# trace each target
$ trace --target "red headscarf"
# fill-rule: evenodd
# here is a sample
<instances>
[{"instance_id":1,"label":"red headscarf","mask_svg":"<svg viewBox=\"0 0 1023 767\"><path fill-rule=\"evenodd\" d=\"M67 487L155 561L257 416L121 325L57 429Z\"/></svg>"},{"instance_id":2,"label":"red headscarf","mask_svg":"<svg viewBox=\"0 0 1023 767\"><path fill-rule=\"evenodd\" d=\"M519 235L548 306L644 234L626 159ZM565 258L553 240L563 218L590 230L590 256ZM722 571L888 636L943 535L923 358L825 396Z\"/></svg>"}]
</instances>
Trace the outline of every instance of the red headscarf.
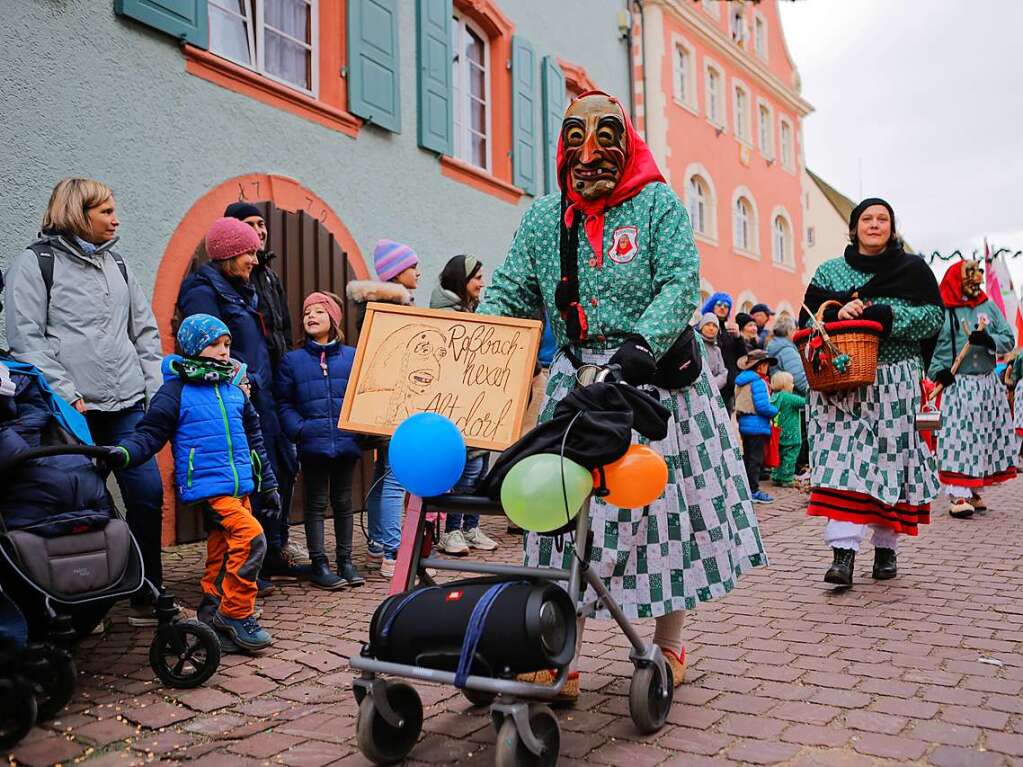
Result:
<instances>
[{"instance_id":1,"label":"red headscarf","mask_svg":"<svg viewBox=\"0 0 1023 767\"><path fill-rule=\"evenodd\" d=\"M586 200L571 188L564 189L570 202L565 219L566 226L571 226L572 218L575 211L585 214L584 230L600 266L603 261L603 239L604 217L606 209L614 207L634 197L649 183L665 181L647 145L636 131L628 115L618 100L603 91L591 90L580 94L573 102L590 95L603 95L619 106L626 129L625 140L626 162L618 182L610 194L592 201ZM559 135L557 149L557 165L559 184L565 179L565 155L562 136Z\"/></svg>"},{"instance_id":2,"label":"red headscarf","mask_svg":"<svg viewBox=\"0 0 1023 767\"><path fill-rule=\"evenodd\" d=\"M947 270L940 284L940 292L944 305L949 308L975 307L989 299L987 295L982 289L974 298L968 298L964 295L962 277L964 260L960 260Z\"/></svg>"}]
</instances>

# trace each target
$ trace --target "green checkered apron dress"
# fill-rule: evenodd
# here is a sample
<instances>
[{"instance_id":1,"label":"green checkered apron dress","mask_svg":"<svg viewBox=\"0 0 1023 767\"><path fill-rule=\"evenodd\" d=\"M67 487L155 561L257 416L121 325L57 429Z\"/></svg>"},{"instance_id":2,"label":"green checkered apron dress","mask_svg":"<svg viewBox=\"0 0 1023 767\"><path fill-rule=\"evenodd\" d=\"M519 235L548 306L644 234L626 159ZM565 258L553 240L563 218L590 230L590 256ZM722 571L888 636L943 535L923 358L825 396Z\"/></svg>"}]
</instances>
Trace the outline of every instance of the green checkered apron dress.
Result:
<instances>
[{"instance_id":1,"label":"green checkered apron dress","mask_svg":"<svg viewBox=\"0 0 1023 767\"><path fill-rule=\"evenodd\" d=\"M895 363L878 365L875 383L846 392L827 394L811 390L808 417L808 432L811 460L811 485L815 488L828 488L865 494L888 506L905 503L915 506L927 504L937 496L940 490L933 456L915 428L915 416L920 403L921 366L918 359L908 359Z\"/></svg>"},{"instance_id":2,"label":"green checkered apron dress","mask_svg":"<svg viewBox=\"0 0 1023 767\"><path fill-rule=\"evenodd\" d=\"M1014 393L1014 407L1013 422L1017 436L1023 436L1023 379L1015 384Z\"/></svg>"},{"instance_id":3,"label":"green checkered apron dress","mask_svg":"<svg viewBox=\"0 0 1023 767\"><path fill-rule=\"evenodd\" d=\"M1005 389L994 372L977 375L957 375L955 385L942 394L941 406L943 422L936 435L938 464L942 483L975 487L1006 481L1015 475L1017 444ZM1017 400L1017 414L1020 409L1020 400Z\"/></svg>"},{"instance_id":4,"label":"green checkered apron dress","mask_svg":"<svg viewBox=\"0 0 1023 767\"><path fill-rule=\"evenodd\" d=\"M698 381L680 392L655 389L659 400L672 414L666 439L650 445L664 456L669 468L669 480L664 495L644 509L620 509L594 497L590 507L594 541L588 559L624 612L631 619L655 617L693 607L731 592L743 571L767 563L743 465L725 408L705 367ZM566 535L562 552L558 550L552 537L529 533L525 542L527 566L570 568L574 549ZM553 363L540 420L550 420L556 404L575 387L575 371L569 359L561 354ZM605 363L612 353L581 351L581 361L596 364ZM589 614L609 618L605 610Z\"/></svg>"}]
</instances>

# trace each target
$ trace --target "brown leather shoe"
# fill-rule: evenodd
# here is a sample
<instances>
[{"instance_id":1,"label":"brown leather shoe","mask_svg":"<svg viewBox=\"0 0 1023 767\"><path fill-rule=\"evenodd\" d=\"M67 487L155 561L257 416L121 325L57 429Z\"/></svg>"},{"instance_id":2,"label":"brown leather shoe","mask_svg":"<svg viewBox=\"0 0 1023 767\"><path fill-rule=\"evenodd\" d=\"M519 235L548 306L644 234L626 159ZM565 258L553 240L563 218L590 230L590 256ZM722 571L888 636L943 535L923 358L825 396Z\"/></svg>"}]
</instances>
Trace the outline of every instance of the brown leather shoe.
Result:
<instances>
[{"instance_id":1,"label":"brown leather shoe","mask_svg":"<svg viewBox=\"0 0 1023 767\"><path fill-rule=\"evenodd\" d=\"M580 676L578 671L571 671L568 676L562 689L555 699L555 702L574 703L580 696ZM550 686L554 684L557 674L557 670L543 670L539 671L520 674L516 676L517 681Z\"/></svg>"},{"instance_id":2,"label":"brown leather shoe","mask_svg":"<svg viewBox=\"0 0 1023 767\"><path fill-rule=\"evenodd\" d=\"M681 654L676 654L672 650L662 647L661 651L672 671L674 686L678 687L683 683L685 674L687 667L687 657L685 648L683 647Z\"/></svg>"}]
</instances>

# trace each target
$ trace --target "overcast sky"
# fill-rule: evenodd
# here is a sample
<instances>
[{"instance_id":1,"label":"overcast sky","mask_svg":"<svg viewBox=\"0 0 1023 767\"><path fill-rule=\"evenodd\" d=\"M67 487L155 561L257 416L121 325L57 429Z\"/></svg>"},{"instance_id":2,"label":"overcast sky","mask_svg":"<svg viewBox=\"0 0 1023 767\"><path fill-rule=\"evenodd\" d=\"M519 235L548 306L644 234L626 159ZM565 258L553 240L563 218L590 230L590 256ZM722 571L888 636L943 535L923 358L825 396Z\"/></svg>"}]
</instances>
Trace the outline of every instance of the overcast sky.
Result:
<instances>
[{"instance_id":1,"label":"overcast sky","mask_svg":"<svg viewBox=\"0 0 1023 767\"><path fill-rule=\"evenodd\" d=\"M802 93L817 110L804 121L806 165L849 197L880 196L892 201L901 230L918 251L973 250L986 234L990 243L1023 250L1023 44L1023 0L783 0L779 4L788 46L802 77ZM1010 262L1019 288L1023 259Z\"/></svg>"}]
</instances>

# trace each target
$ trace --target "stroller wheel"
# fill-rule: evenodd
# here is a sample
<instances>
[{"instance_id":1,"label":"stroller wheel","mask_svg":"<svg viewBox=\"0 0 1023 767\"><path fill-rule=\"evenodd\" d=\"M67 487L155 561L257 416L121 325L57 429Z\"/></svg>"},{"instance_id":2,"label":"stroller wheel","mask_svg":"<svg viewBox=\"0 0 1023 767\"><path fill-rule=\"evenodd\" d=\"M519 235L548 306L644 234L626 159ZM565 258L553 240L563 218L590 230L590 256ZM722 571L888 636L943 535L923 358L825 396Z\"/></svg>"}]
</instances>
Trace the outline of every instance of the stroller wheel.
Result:
<instances>
[{"instance_id":1,"label":"stroller wheel","mask_svg":"<svg viewBox=\"0 0 1023 767\"><path fill-rule=\"evenodd\" d=\"M0 751L7 751L13 748L35 725L37 717L37 709L34 691L28 682L17 678L0 679Z\"/></svg>"},{"instance_id":2,"label":"stroller wheel","mask_svg":"<svg viewBox=\"0 0 1023 767\"><path fill-rule=\"evenodd\" d=\"M36 686L37 721L44 722L53 718L70 702L75 692L77 671L71 655L67 651L47 643L33 644L28 648L25 668L26 674Z\"/></svg>"},{"instance_id":3,"label":"stroller wheel","mask_svg":"<svg viewBox=\"0 0 1023 767\"><path fill-rule=\"evenodd\" d=\"M498 697L493 693L465 688L462 691L463 696L475 707L483 707L488 706Z\"/></svg>"},{"instance_id":4,"label":"stroller wheel","mask_svg":"<svg viewBox=\"0 0 1023 767\"><path fill-rule=\"evenodd\" d=\"M530 704L529 709L529 723L535 737L539 740L544 749L539 756L531 752L524 743L512 716L505 717L498 732L494 762L497 767L554 767L558 762L560 746L560 728L556 717L548 706L541 704Z\"/></svg>"},{"instance_id":5,"label":"stroller wheel","mask_svg":"<svg viewBox=\"0 0 1023 767\"><path fill-rule=\"evenodd\" d=\"M422 730L423 720L423 709L421 699L414 688L404 683L388 682L384 688L388 704L401 720L398 725L391 725L380 711L372 695L366 695L360 703L357 724L357 742L359 749L366 758L378 765L389 765L402 761L414 747Z\"/></svg>"},{"instance_id":6,"label":"stroller wheel","mask_svg":"<svg viewBox=\"0 0 1023 767\"><path fill-rule=\"evenodd\" d=\"M662 682L656 666L651 664L636 668L631 679L629 701L630 715L638 730L644 734L656 732L664 725L673 703L674 685L671 667L665 664L667 679Z\"/></svg>"},{"instance_id":7,"label":"stroller wheel","mask_svg":"<svg viewBox=\"0 0 1023 767\"><path fill-rule=\"evenodd\" d=\"M150 647L149 658L151 668L164 683L171 687L187 689L201 685L215 673L219 665L221 654L220 644L216 634L212 628L196 620L186 620L175 622L159 627Z\"/></svg>"}]
</instances>

